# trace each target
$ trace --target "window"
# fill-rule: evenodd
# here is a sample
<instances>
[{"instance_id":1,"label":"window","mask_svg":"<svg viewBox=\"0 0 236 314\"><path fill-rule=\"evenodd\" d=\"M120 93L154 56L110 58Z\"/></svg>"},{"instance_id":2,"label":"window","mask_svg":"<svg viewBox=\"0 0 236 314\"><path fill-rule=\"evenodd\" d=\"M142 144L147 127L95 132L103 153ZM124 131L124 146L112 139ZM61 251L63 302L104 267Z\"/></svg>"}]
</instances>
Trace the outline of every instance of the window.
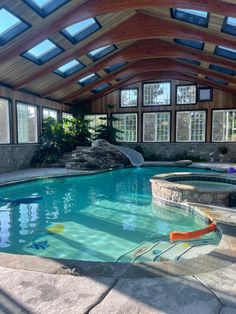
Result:
<instances>
[{"instance_id":1,"label":"window","mask_svg":"<svg viewBox=\"0 0 236 314\"><path fill-rule=\"evenodd\" d=\"M88 120L89 122L89 126L91 129L92 136L96 134L96 128L100 126L101 125L107 125L107 115L105 114L89 114L84 116L85 120Z\"/></svg>"},{"instance_id":2,"label":"window","mask_svg":"<svg viewBox=\"0 0 236 314\"><path fill-rule=\"evenodd\" d=\"M129 74L126 74L122 76L117 78L116 81L118 81L118 82L123 80L129 77Z\"/></svg>"},{"instance_id":3,"label":"window","mask_svg":"<svg viewBox=\"0 0 236 314\"><path fill-rule=\"evenodd\" d=\"M94 61L96 61L111 53L112 52L117 49L115 45L107 45L109 46L102 47L92 51L88 53L88 56Z\"/></svg>"},{"instance_id":4,"label":"window","mask_svg":"<svg viewBox=\"0 0 236 314\"><path fill-rule=\"evenodd\" d=\"M114 71L119 69L127 64L127 62L123 63L115 64L114 65L104 68L104 70L106 73L110 73Z\"/></svg>"},{"instance_id":5,"label":"window","mask_svg":"<svg viewBox=\"0 0 236 314\"><path fill-rule=\"evenodd\" d=\"M58 118L58 114L57 110L50 109L46 108L43 108L43 119L48 119L46 118L51 117L55 119L56 121Z\"/></svg>"},{"instance_id":6,"label":"window","mask_svg":"<svg viewBox=\"0 0 236 314\"><path fill-rule=\"evenodd\" d=\"M168 112L151 112L149 113L144 113L143 116L143 141L146 142L169 142L170 140L170 113Z\"/></svg>"},{"instance_id":7,"label":"window","mask_svg":"<svg viewBox=\"0 0 236 314\"><path fill-rule=\"evenodd\" d=\"M10 12L4 8L0 8L0 45L3 46L14 38L19 35L30 27L30 25Z\"/></svg>"},{"instance_id":8,"label":"window","mask_svg":"<svg viewBox=\"0 0 236 314\"><path fill-rule=\"evenodd\" d=\"M81 41L95 32L101 28L100 24L94 18L90 18L85 20L74 24L69 26L62 30L62 34L73 43L75 44Z\"/></svg>"},{"instance_id":9,"label":"window","mask_svg":"<svg viewBox=\"0 0 236 314\"><path fill-rule=\"evenodd\" d=\"M143 105L146 106L166 105L170 105L171 103L171 83L169 82L160 82L158 83L152 83L144 84L143 87Z\"/></svg>"},{"instance_id":10,"label":"window","mask_svg":"<svg viewBox=\"0 0 236 314\"><path fill-rule=\"evenodd\" d=\"M206 116L206 112L204 111L180 111L182 112L177 112L176 123L176 141L179 142L204 142L205 140Z\"/></svg>"},{"instance_id":11,"label":"window","mask_svg":"<svg viewBox=\"0 0 236 314\"><path fill-rule=\"evenodd\" d=\"M121 107L136 107L138 104L138 89L134 88L130 89L124 89L120 91L121 93L121 104L120 102Z\"/></svg>"},{"instance_id":12,"label":"window","mask_svg":"<svg viewBox=\"0 0 236 314\"><path fill-rule=\"evenodd\" d=\"M177 105L186 104L196 104L196 85L178 85L176 88L176 103Z\"/></svg>"},{"instance_id":13,"label":"window","mask_svg":"<svg viewBox=\"0 0 236 314\"><path fill-rule=\"evenodd\" d=\"M110 87L112 85L108 83L103 83L101 84L96 88L91 91L92 93L97 94Z\"/></svg>"},{"instance_id":14,"label":"window","mask_svg":"<svg viewBox=\"0 0 236 314\"><path fill-rule=\"evenodd\" d=\"M213 70L214 71L229 75L233 76L236 75L236 71L232 70L233 69L226 68L216 65L211 64L209 67L209 69Z\"/></svg>"},{"instance_id":15,"label":"window","mask_svg":"<svg viewBox=\"0 0 236 314\"><path fill-rule=\"evenodd\" d=\"M26 52L22 54L22 56L35 63L39 65L43 64L63 52L63 49L52 42L52 41L48 39L44 40L44 41L32 48Z\"/></svg>"},{"instance_id":16,"label":"window","mask_svg":"<svg viewBox=\"0 0 236 314\"><path fill-rule=\"evenodd\" d=\"M59 8L71 0L22 0L41 16L44 18L45 17L52 13Z\"/></svg>"},{"instance_id":17,"label":"window","mask_svg":"<svg viewBox=\"0 0 236 314\"><path fill-rule=\"evenodd\" d=\"M94 73L93 73L89 75L85 77L84 77L77 82L83 87L99 79L101 77L98 74Z\"/></svg>"},{"instance_id":18,"label":"window","mask_svg":"<svg viewBox=\"0 0 236 314\"><path fill-rule=\"evenodd\" d=\"M187 58L177 58L178 61L180 61L192 64L196 65L200 65L200 61L195 60Z\"/></svg>"},{"instance_id":19,"label":"window","mask_svg":"<svg viewBox=\"0 0 236 314\"><path fill-rule=\"evenodd\" d=\"M118 129L122 133L118 133L118 141L121 142L137 142L137 114L135 113L132 113L128 114L113 114L112 116L117 120L112 122L113 126Z\"/></svg>"},{"instance_id":20,"label":"window","mask_svg":"<svg viewBox=\"0 0 236 314\"><path fill-rule=\"evenodd\" d=\"M73 114L65 112L62 112L62 119L66 119L69 120L73 118Z\"/></svg>"},{"instance_id":21,"label":"window","mask_svg":"<svg viewBox=\"0 0 236 314\"><path fill-rule=\"evenodd\" d=\"M226 17L223 24L222 31L222 32L227 33L231 35L236 36L236 18L232 17Z\"/></svg>"},{"instance_id":22,"label":"window","mask_svg":"<svg viewBox=\"0 0 236 314\"><path fill-rule=\"evenodd\" d=\"M10 109L8 100L3 98L0 98L0 144L9 144L10 142L10 126L9 111Z\"/></svg>"},{"instance_id":23,"label":"window","mask_svg":"<svg viewBox=\"0 0 236 314\"><path fill-rule=\"evenodd\" d=\"M171 9L171 14L173 18L189 23L204 27L207 27L208 25L208 16L209 16L208 12L196 10L186 9L175 8L177 9Z\"/></svg>"},{"instance_id":24,"label":"window","mask_svg":"<svg viewBox=\"0 0 236 314\"><path fill-rule=\"evenodd\" d=\"M18 143L37 143L38 141L38 116L37 107L35 106L29 105L22 103L18 102L20 103L17 103L17 118L18 138Z\"/></svg>"},{"instance_id":25,"label":"window","mask_svg":"<svg viewBox=\"0 0 236 314\"><path fill-rule=\"evenodd\" d=\"M73 74L79 71L85 67L82 63L75 59L74 59L60 67L56 70L53 72L59 75L64 78L68 77Z\"/></svg>"},{"instance_id":26,"label":"window","mask_svg":"<svg viewBox=\"0 0 236 314\"><path fill-rule=\"evenodd\" d=\"M216 46L215 52L214 52L215 54L229 59L236 60L236 50L222 46Z\"/></svg>"},{"instance_id":27,"label":"window","mask_svg":"<svg viewBox=\"0 0 236 314\"><path fill-rule=\"evenodd\" d=\"M197 49L202 50L203 50L204 46L204 42L195 40L183 39L175 39L174 41L178 44L183 45L188 47Z\"/></svg>"},{"instance_id":28,"label":"window","mask_svg":"<svg viewBox=\"0 0 236 314\"><path fill-rule=\"evenodd\" d=\"M213 110L212 125L212 141L215 142L235 142L236 140L236 110L230 109L232 110Z\"/></svg>"},{"instance_id":29,"label":"window","mask_svg":"<svg viewBox=\"0 0 236 314\"><path fill-rule=\"evenodd\" d=\"M212 101L213 99L213 89L208 87L199 87L198 90L198 101L201 102Z\"/></svg>"},{"instance_id":30,"label":"window","mask_svg":"<svg viewBox=\"0 0 236 314\"><path fill-rule=\"evenodd\" d=\"M215 83L223 85L227 85L228 83L224 80L212 77L208 77L210 76L206 77L206 79Z\"/></svg>"}]
</instances>

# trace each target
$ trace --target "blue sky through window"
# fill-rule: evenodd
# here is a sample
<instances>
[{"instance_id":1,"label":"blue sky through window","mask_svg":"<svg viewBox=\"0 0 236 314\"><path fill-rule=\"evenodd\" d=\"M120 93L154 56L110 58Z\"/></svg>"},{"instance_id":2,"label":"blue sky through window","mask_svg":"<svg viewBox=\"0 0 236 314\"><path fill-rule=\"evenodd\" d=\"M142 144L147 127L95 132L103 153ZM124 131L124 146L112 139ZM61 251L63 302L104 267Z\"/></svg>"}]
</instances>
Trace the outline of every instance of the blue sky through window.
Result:
<instances>
[{"instance_id":1,"label":"blue sky through window","mask_svg":"<svg viewBox=\"0 0 236 314\"><path fill-rule=\"evenodd\" d=\"M73 60L58 68L57 70L63 73L67 71L80 64L77 60L73 59L75 60Z\"/></svg>"},{"instance_id":2,"label":"blue sky through window","mask_svg":"<svg viewBox=\"0 0 236 314\"><path fill-rule=\"evenodd\" d=\"M53 1L51 0L32 0L38 7L42 8L51 2Z\"/></svg>"},{"instance_id":3,"label":"blue sky through window","mask_svg":"<svg viewBox=\"0 0 236 314\"><path fill-rule=\"evenodd\" d=\"M112 46L110 45L106 46L105 46L97 49L90 52L88 53L93 56L94 56L106 49Z\"/></svg>"},{"instance_id":4,"label":"blue sky through window","mask_svg":"<svg viewBox=\"0 0 236 314\"><path fill-rule=\"evenodd\" d=\"M227 24L234 26L236 26L236 18L230 17L228 17L227 20Z\"/></svg>"},{"instance_id":5,"label":"blue sky through window","mask_svg":"<svg viewBox=\"0 0 236 314\"><path fill-rule=\"evenodd\" d=\"M15 16L5 9L1 9L0 12L0 35L8 31L14 27L18 24L21 23L21 20L16 17Z\"/></svg>"},{"instance_id":6,"label":"blue sky through window","mask_svg":"<svg viewBox=\"0 0 236 314\"><path fill-rule=\"evenodd\" d=\"M46 39L46 40L37 45L31 49L26 52L30 54L33 56L38 59L39 58L43 55L56 48L57 46L50 41L51 40Z\"/></svg>"},{"instance_id":7,"label":"blue sky through window","mask_svg":"<svg viewBox=\"0 0 236 314\"><path fill-rule=\"evenodd\" d=\"M91 26L91 25L96 24L95 20L92 18L85 20L74 24L64 29L72 36L74 36Z\"/></svg>"}]
</instances>

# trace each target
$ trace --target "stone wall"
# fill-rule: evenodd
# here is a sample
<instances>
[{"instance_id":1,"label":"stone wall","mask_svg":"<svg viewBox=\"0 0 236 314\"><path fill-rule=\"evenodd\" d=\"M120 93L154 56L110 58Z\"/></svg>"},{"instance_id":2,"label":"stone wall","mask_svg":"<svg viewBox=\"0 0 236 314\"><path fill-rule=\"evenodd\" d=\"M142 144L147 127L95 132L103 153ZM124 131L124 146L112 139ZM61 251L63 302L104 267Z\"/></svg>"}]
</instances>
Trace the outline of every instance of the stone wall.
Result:
<instances>
[{"instance_id":1,"label":"stone wall","mask_svg":"<svg viewBox=\"0 0 236 314\"><path fill-rule=\"evenodd\" d=\"M131 143L125 143L121 145L136 149L138 147L143 154L146 160L155 160L159 161L166 160L166 161L171 160L190 159L194 161L200 161L223 162L236 162L236 143ZM195 156L196 160L193 160Z\"/></svg>"},{"instance_id":2,"label":"stone wall","mask_svg":"<svg viewBox=\"0 0 236 314\"><path fill-rule=\"evenodd\" d=\"M29 168L31 164L31 160L35 151L39 149L40 145L34 144L21 145L17 144L19 145L0 145L0 173L3 173L9 171L22 169Z\"/></svg>"}]
</instances>

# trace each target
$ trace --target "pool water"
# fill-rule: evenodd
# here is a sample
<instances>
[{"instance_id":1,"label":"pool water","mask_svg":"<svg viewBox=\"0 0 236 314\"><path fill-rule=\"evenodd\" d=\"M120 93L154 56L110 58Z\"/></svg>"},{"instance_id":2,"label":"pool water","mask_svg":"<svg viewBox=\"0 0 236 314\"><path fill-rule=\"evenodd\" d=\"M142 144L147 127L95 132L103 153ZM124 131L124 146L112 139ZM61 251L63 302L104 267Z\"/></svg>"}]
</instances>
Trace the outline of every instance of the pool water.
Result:
<instances>
[{"instance_id":1,"label":"pool water","mask_svg":"<svg viewBox=\"0 0 236 314\"><path fill-rule=\"evenodd\" d=\"M199 188L206 189L204 188L215 190L220 189L220 191L222 191L232 189L230 190L235 189L236 192L236 185L226 183L218 182L207 181L195 180L187 180L183 181L175 181L176 183L181 184L195 186L193 187Z\"/></svg>"},{"instance_id":2,"label":"pool water","mask_svg":"<svg viewBox=\"0 0 236 314\"><path fill-rule=\"evenodd\" d=\"M168 234L172 231L189 231L202 228L206 226L204 222L195 216L180 211L157 206L152 203L151 190L149 179L156 174L171 172L204 172L203 170L168 167L146 167L125 169L93 175L40 180L13 185L0 188L0 199L9 198L8 203L0 202L0 251L18 254L26 254L67 259L95 261L116 261L123 262L159 260L162 252L169 248L165 254L167 259L176 259L176 255L194 245L190 242L184 243L178 243L172 248L168 240ZM216 232L203 238L198 244L216 245L220 239ZM43 199L27 204L19 204L9 201L30 196L41 196Z\"/></svg>"}]
</instances>

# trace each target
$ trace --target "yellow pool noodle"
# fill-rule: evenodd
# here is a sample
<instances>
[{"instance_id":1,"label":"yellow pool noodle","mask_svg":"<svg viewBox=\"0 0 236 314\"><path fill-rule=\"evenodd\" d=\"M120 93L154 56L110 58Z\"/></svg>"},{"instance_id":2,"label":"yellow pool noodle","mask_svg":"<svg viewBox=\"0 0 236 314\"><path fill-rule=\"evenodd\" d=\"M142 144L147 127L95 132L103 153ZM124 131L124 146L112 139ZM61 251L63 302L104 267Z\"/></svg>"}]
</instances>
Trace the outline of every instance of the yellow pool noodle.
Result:
<instances>
[{"instance_id":1,"label":"yellow pool noodle","mask_svg":"<svg viewBox=\"0 0 236 314\"><path fill-rule=\"evenodd\" d=\"M62 224L55 224L57 225L53 225L52 227L47 228L47 231L50 233L62 233L64 230L64 225Z\"/></svg>"}]
</instances>

